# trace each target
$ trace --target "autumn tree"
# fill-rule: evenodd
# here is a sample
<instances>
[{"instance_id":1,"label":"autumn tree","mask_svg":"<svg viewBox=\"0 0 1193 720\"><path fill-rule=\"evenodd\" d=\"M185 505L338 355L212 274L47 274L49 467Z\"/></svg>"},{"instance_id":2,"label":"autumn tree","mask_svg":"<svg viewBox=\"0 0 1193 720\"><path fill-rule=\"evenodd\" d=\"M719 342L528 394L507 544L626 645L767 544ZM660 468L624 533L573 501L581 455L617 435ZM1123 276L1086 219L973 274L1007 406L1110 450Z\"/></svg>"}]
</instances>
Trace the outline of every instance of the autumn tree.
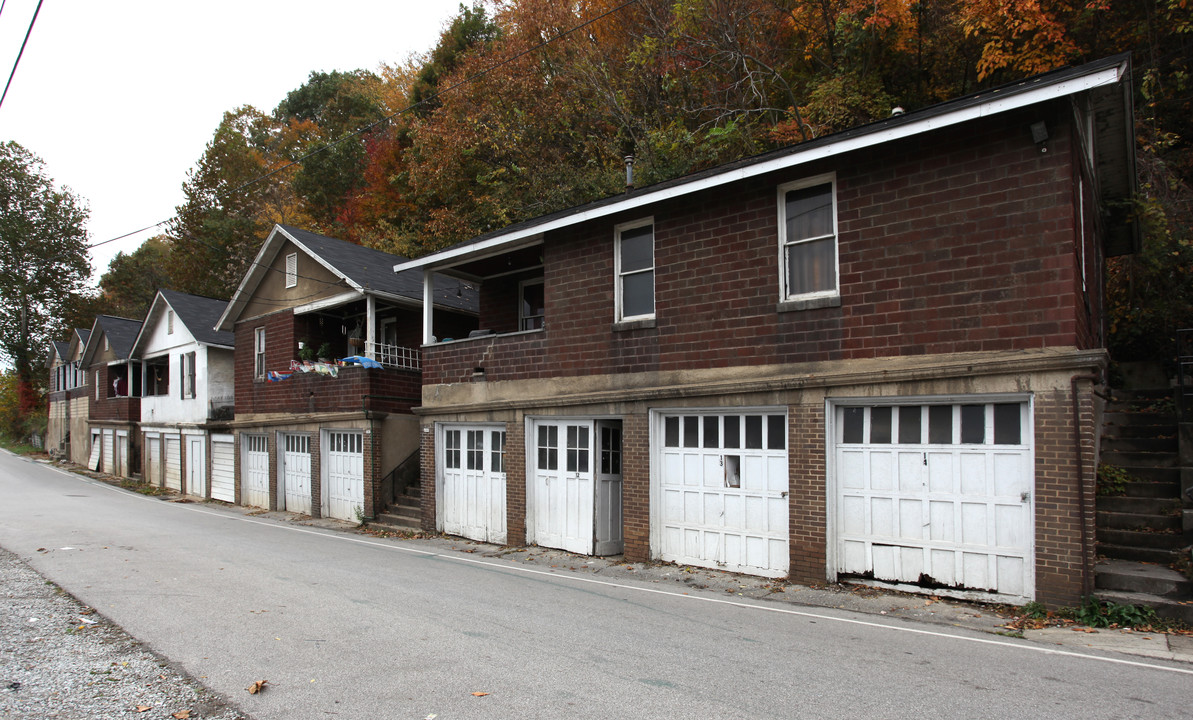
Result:
<instances>
[{"instance_id":1,"label":"autumn tree","mask_svg":"<svg viewBox=\"0 0 1193 720\"><path fill-rule=\"evenodd\" d=\"M68 190L57 188L45 172L43 161L18 144L12 141L0 146L0 271L0 355L13 366L18 387L20 412L24 415L34 412L44 380L39 369L50 342L62 335L64 310L70 298L83 290L90 275L85 228L88 212L82 200Z\"/></svg>"},{"instance_id":2,"label":"autumn tree","mask_svg":"<svg viewBox=\"0 0 1193 720\"><path fill-rule=\"evenodd\" d=\"M130 254L119 252L110 263L108 269L100 278L101 301L105 306L105 313L135 319L143 318L147 313L159 289L172 289L175 285L171 274L173 246L169 238L163 235L149 238Z\"/></svg>"}]
</instances>

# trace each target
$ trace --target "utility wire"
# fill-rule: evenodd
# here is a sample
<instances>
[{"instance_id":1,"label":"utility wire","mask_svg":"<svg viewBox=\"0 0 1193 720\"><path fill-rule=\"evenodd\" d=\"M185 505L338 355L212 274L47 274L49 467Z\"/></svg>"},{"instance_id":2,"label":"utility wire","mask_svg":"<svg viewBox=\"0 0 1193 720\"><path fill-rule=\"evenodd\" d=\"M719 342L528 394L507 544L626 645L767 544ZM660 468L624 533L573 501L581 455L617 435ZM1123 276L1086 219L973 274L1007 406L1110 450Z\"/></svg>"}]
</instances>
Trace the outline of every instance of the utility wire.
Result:
<instances>
[{"instance_id":1,"label":"utility wire","mask_svg":"<svg viewBox=\"0 0 1193 720\"><path fill-rule=\"evenodd\" d=\"M411 111L418 106L439 98L465 85L484 77L496 70L539 50L556 41L575 33L612 15L631 5L636 4L640 0L627 0L621 4L597 16L563 31L507 58L473 74L444 89L440 90L421 100L353 131L345 134L335 140L315 148L303 155L262 175L247 181L229 191L229 194L234 194L290 168L301 164L309 158L326 151L350 139L358 136ZM135 231L87 246L96 247L166 224L171 221L172 217Z\"/></svg>"},{"instance_id":2,"label":"utility wire","mask_svg":"<svg viewBox=\"0 0 1193 720\"><path fill-rule=\"evenodd\" d=\"M32 19L9 77L2 95L0 95L0 105L1 107L10 87L14 76L33 28L38 16L43 0L39 0ZM4 6L0 5L0 12Z\"/></svg>"}]
</instances>

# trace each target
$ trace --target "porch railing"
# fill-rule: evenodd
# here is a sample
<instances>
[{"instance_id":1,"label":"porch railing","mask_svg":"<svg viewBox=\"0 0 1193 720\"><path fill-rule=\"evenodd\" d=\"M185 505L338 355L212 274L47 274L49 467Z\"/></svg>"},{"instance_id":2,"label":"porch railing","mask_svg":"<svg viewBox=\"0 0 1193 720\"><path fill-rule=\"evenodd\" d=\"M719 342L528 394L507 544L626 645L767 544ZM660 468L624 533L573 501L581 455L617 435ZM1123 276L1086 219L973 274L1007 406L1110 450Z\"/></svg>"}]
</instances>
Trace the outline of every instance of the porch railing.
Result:
<instances>
[{"instance_id":1,"label":"porch railing","mask_svg":"<svg viewBox=\"0 0 1193 720\"><path fill-rule=\"evenodd\" d=\"M1176 396L1178 414L1183 422L1193 421L1193 329L1179 329L1177 333L1177 348L1178 386L1176 390Z\"/></svg>"},{"instance_id":2,"label":"porch railing","mask_svg":"<svg viewBox=\"0 0 1193 720\"><path fill-rule=\"evenodd\" d=\"M375 360L387 368L420 371L421 367L421 349L378 343L366 343L366 356Z\"/></svg>"}]
</instances>

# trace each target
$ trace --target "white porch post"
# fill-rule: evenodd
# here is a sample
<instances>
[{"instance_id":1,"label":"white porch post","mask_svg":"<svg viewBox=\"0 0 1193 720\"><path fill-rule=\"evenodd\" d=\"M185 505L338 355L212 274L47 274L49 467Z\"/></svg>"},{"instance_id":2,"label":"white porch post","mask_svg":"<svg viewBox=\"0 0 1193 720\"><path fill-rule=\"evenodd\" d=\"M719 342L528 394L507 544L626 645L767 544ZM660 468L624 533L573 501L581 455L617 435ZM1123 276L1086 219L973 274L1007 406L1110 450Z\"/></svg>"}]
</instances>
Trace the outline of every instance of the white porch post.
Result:
<instances>
[{"instance_id":1,"label":"white porch post","mask_svg":"<svg viewBox=\"0 0 1193 720\"><path fill-rule=\"evenodd\" d=\"M376 360L377 353L375 344L376 340L376 303L374 295L368 294L366 297L366 324L365 353L366 357Z\"/></svg>"},{"instance_id":2,"label":"white porch post","mask_svg":"<svg viewBox=\"0 0 1193 720\"><path fill-rule=\"evenodd\" d=\"M424 268L423 278L423 344L432 344L434 335L433 324L434 288L434 274L432 270Z\"/></svg>"}]
</instances>

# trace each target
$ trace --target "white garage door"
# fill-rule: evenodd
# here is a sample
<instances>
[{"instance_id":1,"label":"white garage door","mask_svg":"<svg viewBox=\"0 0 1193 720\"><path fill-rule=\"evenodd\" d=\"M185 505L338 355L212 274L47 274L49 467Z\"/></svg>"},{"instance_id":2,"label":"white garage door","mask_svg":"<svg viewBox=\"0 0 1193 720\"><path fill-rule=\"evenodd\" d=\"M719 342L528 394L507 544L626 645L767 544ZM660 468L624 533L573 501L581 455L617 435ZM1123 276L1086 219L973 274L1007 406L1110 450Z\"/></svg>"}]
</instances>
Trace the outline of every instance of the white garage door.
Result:
<instances>
[{"instance_id":1,"label":"white garage door","mask_svg":"<svg viewBox=\"0 0 1193 720\"><path fill-rule=\"evenodd\" d=\"M181 436L164 436L165 464L165 487L174 490L181 492L181 479L182 475L181 462Z\"/></svg>"},{"instance_id":2,"label":"white garage door","mask_svg":"<svg viewBox=\"0 0 1193 720\"><path fill-rule=\"evenodd\" d=\"M894 582L916 584L935 589L958 589L988 592L1026 600L1034 596L1033 530L1031 492L1033 483L1029 411L1026 402L977 403L962 404L878 406L840 405L834 409L835 552L837 572Z\"/></svg>"},{"instance_id":3,"label":"white garage door","mask_svg":"<svg viewBox=\"0 0 1193 720\"><path fill-rule=\"evenodd\" d=\"M255 507L269 508L270 490L269 457L266 435L244 434L242 438L242 461L243 465L242 480L242 504Z\"/></svg>"},{"instance_id":4,"label":"white garage door","mask_svg":"<svg viewBox=\"0 0 1193 720\"><path fill-rule=\"evenodd\" d=\"M444 426L442 430L438 465L442 470L442 488L439 494L442 510L440 528L442 532L485 542L502 543L506 542L506 505L505 432L503 428L491 426Z\"/></svg>"},{"instance_id":5,"label":"white garage door","mask_svg":"<svg viewBox=\"0 0 1193 720\"><path fill-rule=\"evenodd\" d=\"M161 438L157 435L146 435L145 440L145 467L144 469L146 481L149 485L156 487L160 487L162 480L161 457Z\"/></svg>"},{"instance_id":6,"label":"white garage door","mask_svg":"<svg viewBox=\"0 0 1193 720\"><path fill-rule=\"evenodd\" d=\"M202 498L207 496L205 436L195 435L189 435L185 437L186 445L186 494Z\"/></svg>"},{"instance_id":7,"label":"white garage door","mask_svg":"<svg viewBox=\"0 0 1193 720\"><path fill-rule=\"evenodd\" d=\"M230 435L213 435L211 439L212 462L211 475L211 494L213 499L229 502L235 502L235 464L234 437Z\"/></svg>"},{"instance_id":8,"label":"white garage door","mask_svg":"<svg viewBox=\"0 0 1193 720\"><path fill-rule=\"evenodd\" d=\"M115 465L115 439L114 430L108 429L102 430L102 442L103 448L102 452L103 466L102 465L103 472L110 474L117 474L117 469Z\"/></svg>"},{"instance_id":9,"label":"white garage door","mask_svg":"<svg viewBox=\"0 0 1193 720\"><path fill-rule=\"evenodd\" d=\"M660 415L654 439L658 470L654 472L652 493L656 509L652 542L658 542L656 554L662 560L772 577L786 576L789 569L787 423L784 411L743 412L739 414L684 413Z\"/></svg>"},{"instance_id":10,"label":"white garage door","mask_svg":"<svg viewBox=\"0 0 1193 720\"><path fill-rule=\"evenodd\" d=\"M284 509L291 512L310 515L311 511L311 480L310 437L306 435L286 434L281 437L281 443L284 449L282 455L283 466L282 470Z\"/></svg>"},{"instance_id":11,"label":"white garage door","mask_svg":"<svg viewBox=\"0 0 1193 720\"><path fill-rule=\"evenodd\" d=\"M327 465L327 500L326 511L330 517L348 521L355 521L359 512L363 517L364 507L364 483L363 436L361 432L329 431L326 433Z\"/></svg>"}]
</instances>

